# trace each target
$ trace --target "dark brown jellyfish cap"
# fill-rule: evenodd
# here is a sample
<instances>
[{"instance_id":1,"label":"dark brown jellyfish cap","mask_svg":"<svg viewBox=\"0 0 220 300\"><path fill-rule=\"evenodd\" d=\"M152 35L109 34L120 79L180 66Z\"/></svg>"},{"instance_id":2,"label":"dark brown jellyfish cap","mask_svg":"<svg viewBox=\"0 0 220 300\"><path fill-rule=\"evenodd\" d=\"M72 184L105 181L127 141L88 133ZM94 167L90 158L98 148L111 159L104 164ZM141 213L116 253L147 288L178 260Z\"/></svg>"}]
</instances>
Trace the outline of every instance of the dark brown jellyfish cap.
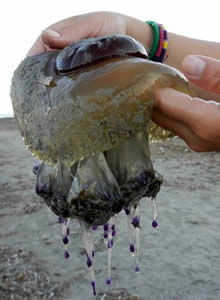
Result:
<instances>
[{"instance_id":1,"label":"dark brown jellyfish cap","mask_svg":"<svg viewBox=\"0 0 220 300\"><path fill-rule=\"evenodd\" d=\"M85 39L78 42L74 43L60 51L56 58L56 68L58 72L63 73L70 72L84 66L98 61L107 58L114 57L133 56L143 58L147 58L147 53L143 45L131 37L124 35L111 35L102 37Z\"/></svg>"}]
</instances>

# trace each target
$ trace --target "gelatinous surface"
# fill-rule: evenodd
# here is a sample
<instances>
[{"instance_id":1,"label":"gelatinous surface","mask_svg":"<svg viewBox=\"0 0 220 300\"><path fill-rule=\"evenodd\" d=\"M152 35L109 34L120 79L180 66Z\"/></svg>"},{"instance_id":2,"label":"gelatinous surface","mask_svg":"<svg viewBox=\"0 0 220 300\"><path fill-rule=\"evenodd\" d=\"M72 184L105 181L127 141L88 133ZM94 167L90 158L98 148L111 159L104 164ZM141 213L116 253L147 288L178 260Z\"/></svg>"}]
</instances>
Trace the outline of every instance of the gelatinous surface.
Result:
<instances>
[{"instance_id":1,"label":"gelatinous surface","mask_svg":"<svg viewBox=\"0 0 220 300\"><path fill-rule=\"evenodd\" d=\"M172 87L185 92L189 92L188 84L178 71L164 65L156 63L138 57L122 57L105 59L81 68L72 72L63 74L57 73L55 69L56 52L50 52L33 57L26 58L21 64L15 73L12 85L12 98L15 115L26 143L34 154L40 159L50 163L55 163L59 160L63 160L69 167L74 162L99 152L106 151L118 145L124 140L133 136L145 130L150 120L155 90L159 87ZM155 124L149 128L151 141L156 141L167 138L167 133L159 128Z\"/></svg>"},{"instance_id":2,"label":"gelatinous surface","mask_svg":"<svg viewBox=\"0 0 220 300\"><path fill-rule=\"evenodd\" d=\"M127 216L130 254L135 257L135 273L140 272L139 261L140 243L139 239L140 219L139 202L142 197L151 197L154 210L152 226L157 227L157 212L155 198L160 189L162 178L154 169L150 157L149 142L166 140L171 134L150 121L156 89L160 87L170 87L186 93L191 93L188 83L178 71L167 66L147 60L143 46L130 37L122 36L111 36L81 41L59 51L50 52L27 58L21 63L13 77L11 93L15 115L25 141L31 150L42 162L34 166L33 171L36 176L36 192L59 218L62 228L62 238L64 246L64 256L67 260L71 256L68 249L69 239L69 218L78 218L80 223L93 295L96 295L96 284L93 266L94 250L93 233L92 229L99 225L104 225L104 237L108 250L108 263L106 284L111 285L112 250L116 233L112 217L124 209Z\"/></svg>"},{"instance_id":3,"label":"gelatinous surface","mask_svg":"<svg viewBox=\"0 0 220 300\"><path fill-rule=\"evenodd\" d=\"M151 121L151 114L153 106L155 92L158 87L171 87L183 92L190 93L188 83L180 72L163 64L153 62L146 59L147 55L142 45L130 37L117 35L85 40L73 44L60 51L49 52L26 58L20 65L13 76L11 94L15 115L26 143L34 154L43 161L34 171L37 177L36 188L37 194L44 198L47 205L59 216L64 218L75 217L94 225L104 224L116 213L127 207L137 204L140 199L145 196L154 198L159 190L163 179L155 173L151 162L148 141L159 141L167 139L171 134L159 127Z\"/></svg>"}]
</instances>

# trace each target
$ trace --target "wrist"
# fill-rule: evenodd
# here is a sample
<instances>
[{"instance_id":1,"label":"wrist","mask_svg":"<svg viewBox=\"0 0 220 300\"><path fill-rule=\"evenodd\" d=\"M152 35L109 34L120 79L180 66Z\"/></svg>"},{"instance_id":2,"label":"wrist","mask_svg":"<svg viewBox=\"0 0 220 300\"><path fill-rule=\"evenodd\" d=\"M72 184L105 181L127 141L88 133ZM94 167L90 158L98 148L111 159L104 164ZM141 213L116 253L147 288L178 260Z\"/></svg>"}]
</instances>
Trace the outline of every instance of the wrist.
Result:
<instances>
[{"instance_id":1,"label":"wrist","mask_svg":"<svg viewBox=\"0 0 220 300\"><path fill-rule=\"evenodd\" d=\"M130 17L128 17L127 24L127 34L131 36L140 42L141 42L147 51L147 53L149 53L153 43L153 31L150 26L150 25L140 20Z\"/></svg>"}]
</instances>

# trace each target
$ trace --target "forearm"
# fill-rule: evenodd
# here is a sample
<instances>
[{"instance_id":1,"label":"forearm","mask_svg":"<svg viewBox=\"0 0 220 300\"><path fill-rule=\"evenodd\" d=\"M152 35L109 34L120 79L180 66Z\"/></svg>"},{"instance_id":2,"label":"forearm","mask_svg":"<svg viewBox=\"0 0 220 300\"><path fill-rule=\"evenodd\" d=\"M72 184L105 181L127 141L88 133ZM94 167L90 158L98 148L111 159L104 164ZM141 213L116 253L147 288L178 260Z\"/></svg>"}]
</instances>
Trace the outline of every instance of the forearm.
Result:
<instances>
[{"instance_id":1,"label":"forearm","mask_svg":"<svg viewBox=\"0 0 220 300\"><path fill-rule=\"evenodd\" d=\"M165 63L178 69L181 70L181 67L183 59L186 55L193 54L208 56L220 60L220 43L206 41L194 39L182 36L168 32L168 42L167 59ZM133 18L130 18L128 24L128 34L134 37L138 40L144 45L148 52L152 46L153 36L153 32L150 26L144 22L137 20ZM198 87L194 86L194 88L198 96L204 99L210 99L220 101L220 95L206 91Z\"/></svg>"}]
</instances>

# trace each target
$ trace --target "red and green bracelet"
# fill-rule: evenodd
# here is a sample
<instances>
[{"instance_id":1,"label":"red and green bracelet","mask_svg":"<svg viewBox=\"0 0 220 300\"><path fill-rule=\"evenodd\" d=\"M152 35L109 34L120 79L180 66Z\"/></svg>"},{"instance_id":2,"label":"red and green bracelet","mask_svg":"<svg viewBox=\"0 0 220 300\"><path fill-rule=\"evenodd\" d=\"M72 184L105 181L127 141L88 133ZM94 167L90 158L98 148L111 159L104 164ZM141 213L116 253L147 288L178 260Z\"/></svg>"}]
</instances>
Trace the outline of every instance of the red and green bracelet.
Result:
<instances>
[{"instance_id":1,"label":"red and green bracelet","mask_svg":"<svg viewBox=\"0 0 220 300\"><path fill-rule=\"evenodd\" d=\"M148 56L150 60L162 63L165 59L167 57L165 57L168 45L168 35L164 25L156 23L157 22L151 21L147 21L146 23L150 25L153 30L154 34L154 37L152 47Z\"/></svg>"}]
</instances>

